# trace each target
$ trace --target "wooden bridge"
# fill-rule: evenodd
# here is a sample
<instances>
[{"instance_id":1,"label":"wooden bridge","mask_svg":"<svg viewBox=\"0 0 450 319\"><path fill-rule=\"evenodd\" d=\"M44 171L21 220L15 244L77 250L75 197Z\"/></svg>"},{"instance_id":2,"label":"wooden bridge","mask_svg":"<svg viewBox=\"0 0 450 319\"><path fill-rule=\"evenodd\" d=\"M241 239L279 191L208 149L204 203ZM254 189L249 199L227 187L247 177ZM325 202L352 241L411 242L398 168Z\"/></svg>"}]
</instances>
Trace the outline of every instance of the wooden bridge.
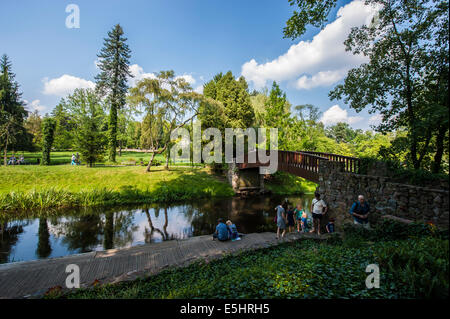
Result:
<instances>
[{"instance_id":1,"label":"wooden bridge","mask_svg":"<svg viewBox=\"0 0 450 319\"><path fill-rule=\"evenodd\" d=\"M319 181L319 166L321 160L340 162L344 163L344 170L348 172L358 173L360 171L361 163L360 159L336 154L308 151L278 151L278 168L277 170L286 172L306 179L318 183ZM255 152L256 162L252 163L249 163L248 158L248 154L245 154L243 163L237 163L237 167L242 170L264 166L268 166L269 162L264 164L259 161L258 152Z\"/></svg>"}]
</instances>

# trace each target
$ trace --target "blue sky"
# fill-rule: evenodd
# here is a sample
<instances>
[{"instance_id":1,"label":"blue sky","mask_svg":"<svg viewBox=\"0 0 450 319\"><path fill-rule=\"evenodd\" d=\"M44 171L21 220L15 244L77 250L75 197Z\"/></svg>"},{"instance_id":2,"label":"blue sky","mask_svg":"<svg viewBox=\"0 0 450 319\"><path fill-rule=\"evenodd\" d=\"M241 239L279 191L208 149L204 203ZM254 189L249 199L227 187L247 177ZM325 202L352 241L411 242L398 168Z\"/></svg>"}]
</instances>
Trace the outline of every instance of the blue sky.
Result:
<instances>
[{"instance_id":1,"label":"blue sky","mask_svg":"<svg viewBox=\"0 0 450 319\"><path fill-rule=\"evenodd\" d=\"M358 114L351 110L341 101L329 101L328 92L343 79L347 70L361 63L365 60L344 52L342 42L351 26L361 25L363 21L369 21L373 11L364 7L361 1L339 1L339 5L331 14L329 23L323 31L311 27L302 38L296 40L284 39L282 30L293 9L286 0L230 0L226 1L206 0L132 0L96 1L74 0L70 1L40 0L2 1L0 16L0 54L7 53L13 62L13 68L30 110L36 108L42 113L51 111L61 98L76 86L89 87L98 71L95 66L96 56L101 48L104 38L113 25L120 23L125 31L132 54L131 63L137 79L144 77L161 70L173 69L179 75L185 76L197 90L217 73L231 70L236 76L245 75L252 89L270 86L273 80L277 80L293 105L310 103L319 107L324 114L323 122L330 125L339 120L348 122L354 127L368 129L370 124L376 123L377 117L363 112ZM66 6L72 3L78 5L80 12L80 29L68 29L65 24L66 17L70 14L65 12Z\"/></svg>"}]
</instances>

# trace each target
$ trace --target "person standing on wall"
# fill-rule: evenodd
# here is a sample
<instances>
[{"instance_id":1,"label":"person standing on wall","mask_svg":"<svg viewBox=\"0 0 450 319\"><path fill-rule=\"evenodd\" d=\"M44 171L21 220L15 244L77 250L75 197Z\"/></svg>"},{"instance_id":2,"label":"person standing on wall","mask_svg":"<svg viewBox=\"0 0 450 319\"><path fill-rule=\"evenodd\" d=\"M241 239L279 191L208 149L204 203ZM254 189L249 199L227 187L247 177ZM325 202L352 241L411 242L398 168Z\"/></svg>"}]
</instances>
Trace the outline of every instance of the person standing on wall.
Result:
<instances>
[{"instance_id":1,"label":"person standing on wall","mask_svg":"<svg viewBox=\"0 0 450 319\"><path fill-rule=\"evenodd\" d=\"M315 193L315 198L312 200L311 205L311 209L313 220L313 227L310 233L314 233L317 229L317 234L320 235L320 223L323 215L326 214L328 208L327 207L326 203L321 199L320 200L320 195L319 193Z\"/></svg>"}]
</instances>

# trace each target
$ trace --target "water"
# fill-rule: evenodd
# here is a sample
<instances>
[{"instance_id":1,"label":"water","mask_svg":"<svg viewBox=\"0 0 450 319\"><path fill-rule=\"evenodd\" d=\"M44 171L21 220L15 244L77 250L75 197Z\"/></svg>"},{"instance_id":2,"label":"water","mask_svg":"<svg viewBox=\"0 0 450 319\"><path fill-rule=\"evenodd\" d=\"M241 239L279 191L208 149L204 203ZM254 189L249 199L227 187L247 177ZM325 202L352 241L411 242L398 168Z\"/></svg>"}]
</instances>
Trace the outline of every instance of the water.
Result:
<instances>
[{"instance_id":1,"label":"water","mask_svg":"<svg viewBox=\"0 0 450 319\"><path fill-rule=\"evenodd\" d=\"M217 200L204 200L166 205L153 205L64 210L57 213L57 217L20 219L4 221L0 221L0 263L6 263L65 256L73 254L116 248L122 248L149 243L155 243L167 240L188 238L194 236L213 234L218 218L231 219L236 225L239 232L246 233L269 231L275 231L273 220L275 214L274 207L281 203L284 197L270 196L248 198L236 198ZM301 202L305 208L309 207L313 195L305 195L301 197L289 197L290 201L295 204Z\"/></svg>"}]
</instances>

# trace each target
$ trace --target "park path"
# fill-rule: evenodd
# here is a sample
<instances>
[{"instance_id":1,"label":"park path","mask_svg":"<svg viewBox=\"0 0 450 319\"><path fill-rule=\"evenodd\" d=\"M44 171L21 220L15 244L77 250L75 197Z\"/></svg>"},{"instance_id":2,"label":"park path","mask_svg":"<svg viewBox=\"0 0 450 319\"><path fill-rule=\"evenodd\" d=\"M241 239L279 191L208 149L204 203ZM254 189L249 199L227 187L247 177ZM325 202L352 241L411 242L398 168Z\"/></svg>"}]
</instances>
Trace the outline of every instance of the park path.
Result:
<instances>
[{"instance_id":1,"label":"park path","mask_svg":"<svg viewBox=\"0 0 450 319\"><path fill-rule=\"evenodd\" d=\"M182 240L175 240L158 243L154 243L127 248L93 252L57 258L5 264L0 265L0 298L29 298L41 296L51 288L59 286L64 287L67 276L66 266L70 264L78 264L80 271L80 284L82 288L92 286L94 282L109 283L131 280L141 277L155 274L170 266L185 266L194 261L202 259L207 260L221 257L225 254L234 253L272 246L283 242L296 240L302 237L317 237L317 235L291 233L282 240L277 240L275 234L270 232L246 234L240 241L226 242L213 241L211 236L200 236Z\"/></svg>"}]
</instances>

